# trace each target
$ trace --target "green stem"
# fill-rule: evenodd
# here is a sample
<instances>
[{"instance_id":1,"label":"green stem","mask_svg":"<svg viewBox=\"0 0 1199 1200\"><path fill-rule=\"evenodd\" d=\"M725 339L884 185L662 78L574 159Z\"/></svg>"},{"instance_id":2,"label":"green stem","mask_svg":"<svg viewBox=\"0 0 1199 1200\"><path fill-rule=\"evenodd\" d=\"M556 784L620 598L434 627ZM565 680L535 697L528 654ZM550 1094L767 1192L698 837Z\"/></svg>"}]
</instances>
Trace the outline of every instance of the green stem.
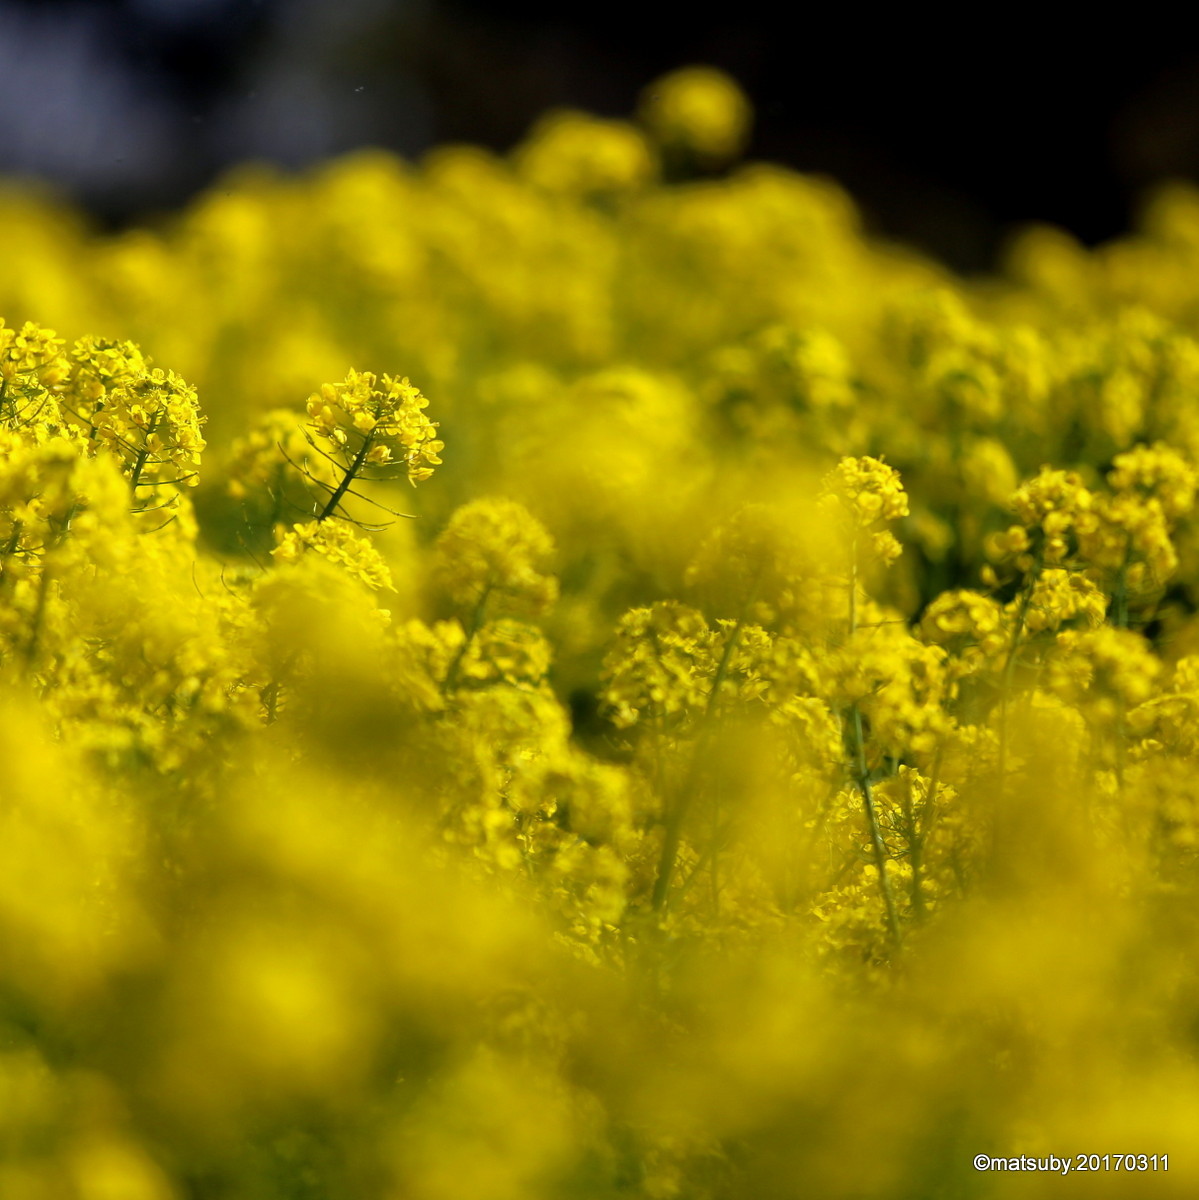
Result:
<instances>
[{"instance_id":1,"label":"green stem","mask_svg":"<svg viewBox=\"0 0 1199 1200\"><path fill-rule=\"evenodd\" d=\"M489 580L481 592L465 630L465 637L449 667L441 690L444 695L448 695L455 689L461 664L482 623L486 604L493 585Z\"/></svg>"},{"instance_id":2,"label":"green stem","mask_svg":"<svg viewBox=\"0 0 1199 1200\"><path fill-rule=\"evenodd\" d=\"M667 816L665 834L652 895L652 905L655 910L664 909L676 863L683 823L692 801L702 759L701 752L706 732L717 709L719 695L744 624L744 612L738 619L725 644L706 703L702 721L701 735L697 740L694 753L677 799Z\"/></svg>"},{"instance_id":3,"label":"green stem","mask_svg":"<svg viewBox=\"0 0 1199 1200\"><path fill-rule=\"evenodd\" d=\"M1117 573L1115 587L1113 595L1113 622L1116 628L1128 628L1128 604L1127 571L1131 558L1131 547L1126 552L1126 556Z\"/></svg>"},{"instance_id":4,"label":"green stem","mask_svg":"<svg viewBox=\"0 0 1199 1200\"><path fill-rule=\"evenodd\" d=\"M855 764L857 772L857 782L862 795L865 816L882 897L886 913L888 930L894 944L899 947L901 936L897 912L887 869L887 856L872 790L865 754L861 715L858 705L854 704L850 710L852 731L855 743Z\"/></svg>"},{"instance_id":5,"label":"green stem","mask_svg":"<svg viewBox=\"0 0 1199 1200\"><path fill-rule=\"evenodd\" d=\"M862 796L864 812L881 894L886 914L888 930L893 943L898 948L901 937L897 911L887 869L887 857L867 766L861 713L856 701L850 708L850 731L852 739L857 783ZM858 574L857 535L855 530L852 548L849 588L849 638L853 637L857 630L857 604L856 597Z\"/></svg>"},{"instance_id":6,"label":"green stem","mask_svg":"<svg viewBox=\"0 0 1199 1200\"><path fill-rule=\"evenodd\" d=\"M276 678L262 690L261 697L266 713L266 724L273 724L277 720L278 712L278 703L281 686L280 680Z\"/></svg>"},{"instance_id":7,"label":"green stem","mask_svg":"<svg viewBox=\"0 0 1199 1200\"><path fill-rule=\"evenodd\" d=\"M131 490L135 492L140 483L140 478L149 457L148 439L154 434L158 421L158 416L156 415L146 430L145 441L135 461L131 477Z\"/></svg>"},{"instance_id":8,"label":"green stem","mask_svg":"<svg viewBox=\"0 0 1199 1200\"><path fill-rule=\"evenodd\" d=\"M29 637L25 650L25 659L28 668L32 669L37 655L42 631L47 603L50 579L50 572L48 564L43 564L42 572L39 581L36 605L31 624Z\"/></svg>"},{"instance_id":9,"label":"green stem","mask_svg":"<svg viewBox=\"0 0 1199 1200\"><path fill-rule=\"evenodd\" d=\"M1038 551L1023 594L1001 678L999 745L999 794L1001 799L1006 785L1008 746L1008 709L1017 653L1024 631L1034 589L1042 567L1041 555Z\"/></svg>"},{"instance_id":10,"label":"green stem","mask_svg":"<svg viewBox=\"0 0 1199 1200\"><path fill-rule=\"evenodd\" d=\"M923 920L925 913L924 897L922 891L922 868L923 856L917 828L917 815L913 808L911 792L913 786L909 782L901 791L903 812L908 848L908 855L911 872L910 897L913 914L917 920Z\"/></svg>"},{"instance_id":11,"label":"green stem","mask_svg":"<svg viewBox=\"0 0 1199 1200\"><path fill-rule=\"evenodd\" d=\"M17 551L23 530L23 522L19 519L14 519L10 536L0 556L0 583L8 576L7 562Z\"/></svg>"},{"instance_id":12,"label":"green stem","mask_svg":"<svg viewBox=\"0 0 1199 1200\"><path fill-rule=\"evenodd\" d=\"M318 522L323 521L333 514L364 464L374 435L374 430L365 435L362 443L351 465L345 469L341 480L331 495L324 509L317 518Z\"/></svg>"},{"instance_id":13,"label":"green stem","mask_svg":"<svg viewBox=\"0 0 1199 1200\"><path fill-rule=\"evenodd\" d=\"M289 673L299 655L299 649L293 649L284 657L272 681L261 690L260 695L266 714L266 725L274 724L278 718L278 707L283 685L283 677Z\"/></svg>"},{"instance_id":14,"label":"green stem","mask_svg":"<svg viewBox=\"0 0 1199 1200\"><path fill-rule=\"evenodd\" d=\"M936 801L944 747L943 742L938 744L927 785L925 802L915 820L908 816L911 829L910 856L912 871L912 891L913 909L919 919L927 913L923 894L924 860L924 851L936 814Z\"/></svg>"}]
</instances>

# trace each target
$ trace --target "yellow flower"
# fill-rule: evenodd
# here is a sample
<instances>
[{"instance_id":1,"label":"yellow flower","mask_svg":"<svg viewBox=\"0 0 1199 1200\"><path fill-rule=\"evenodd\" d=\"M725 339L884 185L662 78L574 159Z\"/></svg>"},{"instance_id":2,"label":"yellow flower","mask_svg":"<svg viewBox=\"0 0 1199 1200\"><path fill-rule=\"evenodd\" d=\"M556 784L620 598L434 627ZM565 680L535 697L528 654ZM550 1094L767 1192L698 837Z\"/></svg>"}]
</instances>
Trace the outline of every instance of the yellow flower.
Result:
<instances>
[{"instance_id":1,"label":"yellow flower","mask_svg":"<svg viewBox=\"0 0 1199 1200\"><path fill-rule=\"evenodd\" d=\"M514 162L519 173L533 184L547 192L582 198L615 196L641 188L653 178L655 166L642 134L625 122L600 120L575 111L558 111L541 118L525 141L514 151Z\"/></svg>"},{"instance_id":2,"label":"yellow flower","mask_svg":"<svg viewBox=\"0 0 1199 1200\"><path fill-rule=\"evenodd\" d=\"M439 455L445 444L437 438L437 425L423 414L429 402L408 379L384 375L380 380L374 373L351 370L342 384L326 383L310 397L307 406L310 425L315 434L337 447L346 448L348 459L346 466L356 472L365 463L382 466L395 463L403 467L411 484L427 479L442 461Z\"/></svg>"},{"instance_id":3,"label":"yellow flower","mask_svg":"<svg viewBox=\"0 0 1199 1200\"><path fill-rule=\"evenodd\" d=\"M1010 499L1009 506L1028 534L1038 534L1044 564L1055 565L1064 562L1072 552L1070 537L1080 520L1092 507L1093 497L1076 472L1052 469L1044 465L1039 475L1021 486Z\"/></svg>"},{"instance_id":4,"label":"yellow flower","mask_svg":"<svg viewBox=\"0 0 1199 1200\"><path fill-rule=\"evenodd\" d=\"M370 542L358 534L349 523L335 518L322 521L312 521L295 525L282 536L272 555L276 560L285 563L298 561L305 553L312 552L342 568L350 576L372 589L384 588L394 590L389 569L382 557Z\"/></svg>"},{"instance_id":5,"label":"yellow flower","mask_svg":"<svg viewBox=\"0 0 1199 1200\"><path fill-rule=\"evenodd\" d=\"M887 565L900 556L901 546L890 531L882 526L909 515L908 499L897 471L880 459L868 457L844 457L823 481L820 504L845 527L852 541L855 558L861 556L863 550L868 550L868 557Z\"/></svg>"},{"instance_id":6,"label":"yellow flower","mask_svg":"<svg viewBox=\"0 0 1199 1200\"><path fill-rule=\"evenodd\" d=\"M437 541L434 574L454 604L467 611L486 603L492 612L535 615L545 611L558 598L557 580L546 571L554 552L553 542L545 528L520 504L500 497L475 500L456 511Z\"/></svg>"},{"instance_id":7,"label":"yellow flower","mask_svg":"<svg viewBox=\"0 0 1199 1200\"><path fill-rule=\"evenodd\" d=\"M675 71L651 83L643 92L638 112L639 117L664 147L689 153L701 164L719 165L735 157L747 143L753 111L742 91L727 74L713 67L695 66Z\"/></svg>"}]
</instances>

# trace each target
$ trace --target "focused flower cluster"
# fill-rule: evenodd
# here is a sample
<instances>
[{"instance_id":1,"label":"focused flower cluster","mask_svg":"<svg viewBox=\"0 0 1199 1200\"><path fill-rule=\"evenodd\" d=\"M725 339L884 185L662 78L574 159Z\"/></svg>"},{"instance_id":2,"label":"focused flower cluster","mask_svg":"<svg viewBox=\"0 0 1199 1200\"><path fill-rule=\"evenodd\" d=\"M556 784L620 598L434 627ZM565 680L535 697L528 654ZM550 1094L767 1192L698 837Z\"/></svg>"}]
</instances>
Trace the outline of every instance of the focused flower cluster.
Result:
<instances>
[{"instance_id":1,"label":"focused flower cluster","mask_svg":"<svg viewBox=\"0 0 1199 1200\"><path fill-rule=\"evenodd\" d=\"M343 449L357 435L355 457L363 464L376 467L399 461L406 469L409 480L413 483L429 478L440 461L438 454L444 447L436 438L436 426L423 415L428 402L406 377L398 380L385 375L380 383L374 374L351 371L343 384L326 384L308 400L307 408L313 432Z\"/></svg>"},{"instance_id":2,"label":"focused flower cluster","mask_svg":"<svg viewBox=\"0 0 1199 1200\"><path fill-rule=\"evenodd\" d=\"M973 282L863 233L853 202L832 182L740 162L753 115L734 81L710 68L687 68L647 87L635 122L550 113L508 157L444 146L417 165L365 151L293 175L247 166L154 227L100 235L45 195L0 189L0 794L0 1197L7 1199L751 1200L801 1193L826 1200L1195 1194L1199 1189L1199 988L1193 980L1199 874L1199 193L1178 185L1156 195L1137 234L1089 251L1056 230L1027 230L997 278ZM1169 1170L1057 1176L976 1172L974 1154L1049 1155L1071 1150L1168 1154Z\"/></svg>"}]
</instances>

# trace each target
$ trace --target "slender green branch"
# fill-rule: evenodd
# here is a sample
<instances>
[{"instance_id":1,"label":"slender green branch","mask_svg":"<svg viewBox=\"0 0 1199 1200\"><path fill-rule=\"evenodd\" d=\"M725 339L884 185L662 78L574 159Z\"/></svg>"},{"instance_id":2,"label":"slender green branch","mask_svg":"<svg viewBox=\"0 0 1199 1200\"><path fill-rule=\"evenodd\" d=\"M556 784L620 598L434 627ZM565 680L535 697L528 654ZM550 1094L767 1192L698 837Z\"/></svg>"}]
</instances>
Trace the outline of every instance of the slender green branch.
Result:
<instances>
[{"instance_id":1,"label":"slender green branch","mask_svg":"<svg viewBox=\"0 0 1199 1200\"><path fill-rule=\"evenodd\" d=\"M27 668L32 669L36 659L43 629L48 598L51 572L47 563L43 563L41 574L39 578L36 605L30 626L30 631L24 654Z\"/></svg>"},{"instance_id":2,"label":"slender green branch","mask_svg":"<svg viewBox=\"0 0 1199 1200\"><path fill-rule=\"evenodd\" d=\"M873 794L866 757L864 736L860 709L856 701L849 709L849 730L852 739L856 780L863 802L863 808L879 883L879 887L886 914L888 930L893 943L897 948L901 941L899 921L887 868L887 857ZM857 631L857 594L858 574L857 533L855 529L852 542L848 614L850 639Z\"/></svg>"},{"instance_id":3,"label":"slender green branch","mask_svg":"<svg viewBox=\"0 0 1199 1200\"><path fill-rule=\"evenodd\" d=\"M0 552L0 559L6 560L14 555L18 549L23 531L23 522L18 518L13 520L10 536L2 552Z\"/></svg>"},{"instance_id":4,"label":"slender green branch","mask_svg":"<svg viewBox=\"0 0 1199 1200\"><path fill-rule=\"evenodd\" d=\"M865 753L861 714L859 707L855 704L850 708L851 726L855 744L856 778L861 793L874 862L878 876L880 893L883 899L889 933L894 944L898 946L902 940L896 906L887 868L887 855L872 789Z\"/></svg>"},{"instance_id":5,"label":"slender green branch","mask_svg":"<svg viewBox=\"0 0 1199 1200\"><path fill-rule=\"evenodd\" d=\"M907 841L909 866L911 871L910 888L910 897L913 914L918 920L924 919L925 911L921 876L922 856L922 848L919 844L917 827L918 815L914 809L912 799L912 786L910 780L901 790L901 805L904 822L904 833Z\"/></svg>"},{"instance_id":6,"label":"slender green branch","mask_svg":"<svg viewBox=\"0 0 1199 1200\"><path fill-rule=\"evenodd\" d=\"M999 773L999 792L1001 798L1006 785L1008 749L1008 714L1010 697L1017 655L1026 625L1027 617L1036 583L1039 578L1043 564L1041 551L1038 551L1023 592L1001 678L998 769Z\"/></svg>"},{"instance_id":7,"label":"slender green branch","mask_svg":"<svg viewBox=\"0 0 1199 1200\"><path fill-rule=\"evenodd\" d=\"M493 586L490 579L482 590L465 628L465 637L449 666L442 688L442 693L447 696L456 688L458 676L463 660L482 624L487 601Z\"/></svg>"},{"instance_id":8,"label":"slender green branch","mask_svg":"<svg viewBox=\"0 0 1199 1200\"><path fill-rule=\"evenodd\" d=\"M1129 623L1128 600L1127 573L1132 557L1131 544L1126 549L1125 557L1117 573L1115 586L1113 594L1113 624L1118 628L1127 628Z\"/></svg>"},{"instance_id":9,"label":"slender green branch","mask_svg":"<svg viewBox=\"0 0 1199 1200\"><path fill-rule=\"evenodd\" d=\"M272 724L278 719L278 705L281 688L281 681L277 678L261 690L261 697L265 712L267 725Z\"/></svg>"},{"instance_id":10,"label":"slender green branch","mask_svg":"<svg viewBox=\"0 0 1199 1200\"><path fill-rule=\"evenodd\" d=\"M266 725L274 724L278 718L280 699L283 688L283 678L291 669L299 655L298 648L290 651L284 658L280 664L277 672L271 682L263 687L260 692L260 697L266 714Z\"/></svg>"},{"instance_id":11,"label":"slender green branch","mask_svg":"<svg viewBox=\"0 0 1199 1200\"><path fill-rule=\"evenodd\" d=\"M145 438L136 458L131 476L130 487L135 492L140 484L140 479L150 455L149 440L154 434L158 421L157 413L146 430Z\"/></svg>"},{"instance_id":12,"label":"slender green branch","mask_svg":"<svg viewBox=\"0 0 1199 1200\"><path fill-rule=\"evenodd\" d=\"M913 910L919 920L927 914L923 891L924 867L925 859L924 852L937 812L937 795L940 784L940 776L943 759L944 741L938 743L926 789L925 801L917 815L909 815L910 835L909 848L912 877L911 887Z\"/></svg>"},{"instance_id":13,"label":"slender green branch","mask_svg":"<svg viewBox=\"0 0 1199 1200\"><path fill-rule=\"evenodd\" d=\"M323 521L334 514L341 501L356 478L365 461L374 436L374 430L364 436L363 441L352 463L345 469L341 480L330 496L323 510L318 517L317 521Z\"/></svg>"},{"instance_id":14,"label":"slender green branch","mask_svg":"<svg viewBox=\"0 0 1199 1200\"><path fill-rule=\"evenodd\" d=\"M677 860L684 820L691 805L699 775L705 738L718 705L720 691L724 682L744 625L744 609L727 639L708 696L701 722L701 729L687 773L675 802L667 813L665 835L659 859L657 874L652 894L652 906L657 911L665 906ZM752 602L752 596L745 606L747 610Z\"/></svg>"}]
</instances>

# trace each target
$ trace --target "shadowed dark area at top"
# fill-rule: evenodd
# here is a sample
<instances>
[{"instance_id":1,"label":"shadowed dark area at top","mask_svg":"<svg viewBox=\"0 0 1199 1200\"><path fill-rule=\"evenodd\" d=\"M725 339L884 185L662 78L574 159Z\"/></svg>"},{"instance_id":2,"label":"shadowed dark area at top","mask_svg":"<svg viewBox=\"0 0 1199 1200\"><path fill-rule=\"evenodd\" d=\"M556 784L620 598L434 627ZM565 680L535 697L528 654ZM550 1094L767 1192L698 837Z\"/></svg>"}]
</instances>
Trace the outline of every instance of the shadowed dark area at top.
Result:
<instances>
[{"instance_id":1,"label":"shadowed dark area at top","mask_svg":"<svg viewBox=\"0 0 1199 1200\"><path fill-rule=\"evenodd\" d=\"M293 168L367 143L413 156L446 139L508 149L545 108L564 104L611 116L628 115L647 81L687 62L710 62L735 74L755 102L758 118L751 155L836 177L860 200L874 229L920 245L963 271L987 269L1012 227L1035 219L1062 225L1090 244L1126 230L1142 189L1162 177L1199 178L1199 47L1142 13L1137 21L1065 28L1042 16L1006 12L980 35L901 10L866 14L851 6L799 6L780 18L776 6L750 1L707 17L626 1L568 6L523 0L498 6L473 0L7 0L0 0L0 171L50 178L106 220L120 222L181 201L233 161L263 157Z\"/></svg>"}]
</instances>

